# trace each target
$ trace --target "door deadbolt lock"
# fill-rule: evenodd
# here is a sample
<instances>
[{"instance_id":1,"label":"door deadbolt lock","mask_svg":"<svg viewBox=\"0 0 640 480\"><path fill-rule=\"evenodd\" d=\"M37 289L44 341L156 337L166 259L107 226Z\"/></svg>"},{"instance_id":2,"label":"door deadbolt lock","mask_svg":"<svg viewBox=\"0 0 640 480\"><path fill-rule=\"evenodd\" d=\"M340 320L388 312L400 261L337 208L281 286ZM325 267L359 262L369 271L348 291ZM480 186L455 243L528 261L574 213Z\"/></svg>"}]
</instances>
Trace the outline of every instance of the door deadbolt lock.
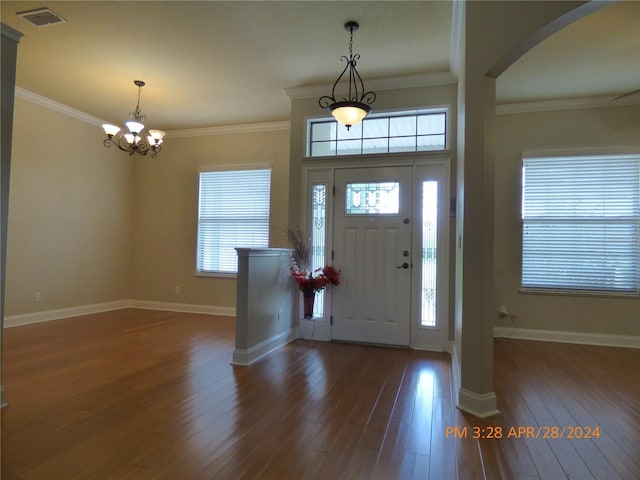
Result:
<instances>
[{"instance_id":1,"label":"door deadbolt lock","mask_svg":"<svg viewBox=\"0 0 640 480\"><path fill-rule=\"evenodd\" d=\"M404 250L402 253L402 256L407 257L409 256L410 252L408 250Z\"/></svg>"},{"instance_id":2,"label":"door deadbolt lock","mask_svg":"<svg viewBox=\"0 0 640 480\"><path fill-rule=\"evenodd\" d=\"M409 218L405 218L403 221L404 224L408 224L410 223L410 219Z\"/></svg>"}]
</instances>

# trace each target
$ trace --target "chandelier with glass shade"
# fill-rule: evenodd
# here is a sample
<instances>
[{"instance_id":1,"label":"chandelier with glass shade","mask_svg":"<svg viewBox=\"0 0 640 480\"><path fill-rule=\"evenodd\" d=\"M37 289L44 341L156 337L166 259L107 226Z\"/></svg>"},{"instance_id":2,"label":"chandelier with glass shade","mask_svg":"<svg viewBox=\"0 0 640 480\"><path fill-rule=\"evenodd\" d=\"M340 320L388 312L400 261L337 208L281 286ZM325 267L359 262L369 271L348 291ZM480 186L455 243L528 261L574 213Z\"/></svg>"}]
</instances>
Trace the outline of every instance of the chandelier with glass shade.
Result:
<instances>
[{"instance_id":1,"label":"chandelier with glass shade","mask_svg":"<svg viewBox=\"0 0 640 480\"><path fill-rule=\"evenodd\" d=\"M145 86L145 82L140 80L135 80L134 83L138 88L138 101L135 111L129 114L130 120L126 122L124 130L115 125L109 124L104 124L103 128L107 136L103 143L105 147L110 148L113 144L121 150L129 153L130 155L137 154L145 156L149 154L155 158L160 151L166 132L159 130L149 129L147 135L144 134L145 127L143 123L147 115L141 112L140 107L141 88Z\"/></svg>"},{"instance_id":2,"label":"chandelier with glass shade","mask_svg":"<svg viewBox=\"0 0 640 480\"><path fill-rule=\"evenodd\" d=\"M377 95L372 91L365 91L364 84L362 79L356 68L360 55L352 53L353 33L359 28L359 24L353 20L345 23L344 28L350 33L349 50L349 57L343 55L340 60L346 62L345 67L333 85L331 96L322 96L319 100L320 107L328 110L338 122L350 129L350 127L357 124L361 121L370 113L371 109L370 105L374 103ZM336 89L341 81L345 78L348 71L348 92L346 97L336 99Z\"/></svg>"}]
</instances>

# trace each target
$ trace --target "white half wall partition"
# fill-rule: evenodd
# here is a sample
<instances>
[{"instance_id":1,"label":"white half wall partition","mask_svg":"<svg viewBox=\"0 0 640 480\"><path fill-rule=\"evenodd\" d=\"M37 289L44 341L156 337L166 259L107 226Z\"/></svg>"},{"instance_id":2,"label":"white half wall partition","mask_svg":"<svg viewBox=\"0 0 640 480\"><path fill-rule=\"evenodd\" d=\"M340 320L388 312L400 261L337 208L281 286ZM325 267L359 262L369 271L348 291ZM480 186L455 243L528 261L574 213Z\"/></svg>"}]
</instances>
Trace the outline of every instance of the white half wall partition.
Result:
<instances>
[{"instance_id":1,"label":"white half wall partition","mask_svg":"<svg viewBox=\"0 0 640 480\"><path fill-rule=\"evenodd\" d=\"M238 258L236 320L236 341L232 363L236 365L247 366L298 337L297 309L299 292L289 273L289 249L267 248L258 249L246 248L236 248Z\"/></svg>"}]
</instances>

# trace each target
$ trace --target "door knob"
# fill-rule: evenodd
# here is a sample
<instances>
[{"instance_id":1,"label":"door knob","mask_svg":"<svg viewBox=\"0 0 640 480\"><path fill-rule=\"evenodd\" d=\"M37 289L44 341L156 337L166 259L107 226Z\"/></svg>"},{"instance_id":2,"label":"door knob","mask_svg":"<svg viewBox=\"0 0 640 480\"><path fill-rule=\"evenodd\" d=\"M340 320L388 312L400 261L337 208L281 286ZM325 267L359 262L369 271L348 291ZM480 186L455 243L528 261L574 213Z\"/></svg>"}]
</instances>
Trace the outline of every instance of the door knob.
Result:
<instances>
[{"instance_id":1,"label":"door knob","mask_svg":"<svg viewBox=\"0 0 640 480\"><path fill-rule=\"evenodd\" d=\"M397 267L398 269L402 268L403 269L408 269L409 267L409 263L405 262L402 265Z\"/></svg>"}]
</instances>

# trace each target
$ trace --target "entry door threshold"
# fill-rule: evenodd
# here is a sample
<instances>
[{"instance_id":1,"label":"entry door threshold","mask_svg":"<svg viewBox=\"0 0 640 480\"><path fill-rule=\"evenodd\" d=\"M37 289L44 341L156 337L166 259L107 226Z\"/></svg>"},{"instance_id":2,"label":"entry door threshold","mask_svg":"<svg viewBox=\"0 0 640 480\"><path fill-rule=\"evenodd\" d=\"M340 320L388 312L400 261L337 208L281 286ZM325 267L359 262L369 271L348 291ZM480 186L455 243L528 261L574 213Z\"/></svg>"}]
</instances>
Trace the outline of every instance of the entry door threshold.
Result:
<instances>
[{"instance_id":1,"label":"entry door threshold","mask_svg":"<svg viewBox=\"0 0 640 480\"><path fill-rule=\"evenodd\" d=\"M350 345L355 345L372 347L376 347L391 348L400 349L411 350L410 346L387 344L382 343L364 342L346 340L332 339L331 342L336 343Z\"/></svg>"}]
</instances>

